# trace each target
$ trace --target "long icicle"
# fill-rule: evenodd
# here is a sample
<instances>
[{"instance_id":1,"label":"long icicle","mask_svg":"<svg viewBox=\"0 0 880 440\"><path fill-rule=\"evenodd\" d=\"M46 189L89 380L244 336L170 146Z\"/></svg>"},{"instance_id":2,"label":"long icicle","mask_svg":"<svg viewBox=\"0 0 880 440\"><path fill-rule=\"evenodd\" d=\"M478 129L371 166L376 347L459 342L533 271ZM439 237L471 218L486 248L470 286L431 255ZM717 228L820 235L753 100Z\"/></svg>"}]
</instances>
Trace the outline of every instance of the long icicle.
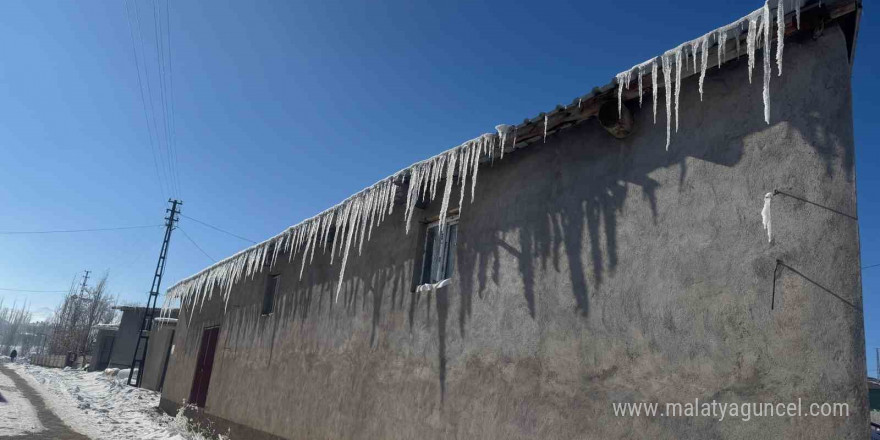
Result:
<instances>
[{"instance_id":1,"label":"long icicle","mask_svg":"<svg viewBox=\"0 0 880 440\"><path fill-rule=\"evenodd\" d=\"M666 114L667 127L666 150L668 151L671 141L672 101L672 81L671 54L667 53L662 56L662 66L663 70L665 94Z\"/></svg>"},{"instance_id":2,"label":"long icicle","mask_svg":"<svg viewBox=\"0 0 880 440\"><path fill-rule=\"evenodd\" d=\"M770 125L770 79L772 75L771 66L771 42L770 38L772 25L769 4L769 0L764 4L763 15L763 45L764 43L763 58L764 75L763 84L764 118L766 123Z\"/></svg>"},{"instance_id":3,"label":"long icicle","mask_svg":"<svg viewBox=\"0 0 880 440\"><path fill-rule=\"evenodd\" d=\"M785 24L783 0L778 0L776 15L777 17L777 46L776 57L778 73L778 76L782 76L783 52L784 46Z\"/></svg>"}]
</instances>

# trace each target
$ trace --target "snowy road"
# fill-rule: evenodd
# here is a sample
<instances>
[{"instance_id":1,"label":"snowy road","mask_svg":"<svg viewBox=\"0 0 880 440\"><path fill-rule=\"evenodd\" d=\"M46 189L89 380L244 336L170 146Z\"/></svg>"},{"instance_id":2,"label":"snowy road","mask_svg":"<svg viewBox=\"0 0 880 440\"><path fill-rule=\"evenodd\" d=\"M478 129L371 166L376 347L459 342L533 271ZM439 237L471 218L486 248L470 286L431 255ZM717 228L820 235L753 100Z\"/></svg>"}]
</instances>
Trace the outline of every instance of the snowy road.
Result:
<instances>
[{"instance_id":1,"label":"snowy road","mask_svg":"<svg viewBox=\"0 0 880 440\"><path fill-rule=\"evenodd\" d=\"M158 410L159 393L148 390L130 387L100 372L88 372L77 370L50 368L22 364L3 363L0 367L0 438L28 440L32 439L95 440L112 439L186 440L205 438L191 430L185 417L173 418Z\"/></svg>"},{"instance_id":2,"label":"snowy road","mask_svg":"<svg viewBox=\"0 0 880 440\"><path fill-rule=\"evenodd\" d=\"M16 373L2 364L0 364L0 411L0 438L5 438L26 440L35 439L88 440L88 438L71 430L51 411L47 407L42 397L22 378Z\"/></svg>"}]
</instances>

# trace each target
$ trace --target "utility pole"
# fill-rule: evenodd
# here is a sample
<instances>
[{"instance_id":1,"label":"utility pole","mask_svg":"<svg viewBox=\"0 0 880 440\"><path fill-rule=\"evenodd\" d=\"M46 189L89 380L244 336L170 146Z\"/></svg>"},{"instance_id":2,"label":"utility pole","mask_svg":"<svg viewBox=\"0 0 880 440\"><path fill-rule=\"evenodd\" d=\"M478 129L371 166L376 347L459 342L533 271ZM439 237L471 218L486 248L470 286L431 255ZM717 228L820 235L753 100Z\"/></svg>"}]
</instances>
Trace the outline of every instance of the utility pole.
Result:
<instances>
[{"instance_id":1,"label":"utility pole","mask_svg":"<svg viewBox=\"0 0 880 440\"><path fill-rule=\"evenodd\" d=\"M169 213L165 220L165 233L147 303L139 333L127 383L132 386L139 387L142 379L144 363L147 353L150 332L155 314L155 309L167 257L167 253L170 242L171 235L179 218L181 201L174 199L169 199L172 208L165 210ZM137 375L133 374L137 368Z\"/></svg>"},{"instance_id":2,"label":"utility pole","mask_svg":"<svg viewBox=\"0 0 880 440\"><path fill-rule=\"evenodd\" d=\"M81 285L80 292L80 297L82 297L85 291L86 286L88 279L90 275L90 270L84 270L85 274Z\"/></svg>"},{"instance_id":3,"label":"utility pole","mask_svg":"<svg viewBox=\"0 0 880 440\"><path fill-rule=\"evenodd\" d=\"M90 270L85 270L83 280L80 289L79 294L72 297L74 304L73 315L70 338L72 339L74 343L72 348L75 353L79 350L76 332L76 328L79 316L80 308L80 301L85 298L86 285L90 275ZM86 329L86 333L87 335L90 329Z\"/></svg>"},{"instance_id":4,"label":"utility pole","mask_svg":"<svg viewBox=\"0 0 880 440\"><path fill-rule=\"evenodd\" d=\"M880 379L880 348L875 348L876 352L876 356L877 362L876 367L877 365L877 375L876 377L879 381Z\"/></svg>"}]
</instances>

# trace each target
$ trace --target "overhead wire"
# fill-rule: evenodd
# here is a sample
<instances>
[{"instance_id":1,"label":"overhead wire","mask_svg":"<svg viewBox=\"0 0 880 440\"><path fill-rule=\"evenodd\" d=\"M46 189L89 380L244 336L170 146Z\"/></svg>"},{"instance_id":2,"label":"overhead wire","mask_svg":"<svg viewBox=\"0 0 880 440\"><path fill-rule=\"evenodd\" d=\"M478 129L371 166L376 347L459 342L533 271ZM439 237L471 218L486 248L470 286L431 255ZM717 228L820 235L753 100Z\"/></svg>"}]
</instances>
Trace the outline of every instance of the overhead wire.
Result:
<instances>
[{"instance_id":1,"label":"overhead wire","mask_svg":"<svg viewBox=\"0 0 880 440\"><path fill-rule=\"evenodd\" d=\"M69 290L32 290L24 289L4 288L0 288L0 291L22 292L27 293L65 293Z\"/></svg>"},{"instance_id":2,"label":"overhead wire","mask_svg":"<svg viewBox=\"0 0 880 440\"><path fill-rule=\"evenodd\" d=\"M156 176L162 198L168 198L169 194L162 176L164 173L164 165L162 168L162 175L160 175L159 159L157 155L158 148L154 141L152 128L145 98L143 81L141 77L141 69L137 50L137 46L133 24L131 18L131 8L128 0L123 0L126 10L126 16L129 27L136 70L140 95L149 138L150 149L155 168ZM137 4L135 3L134 8L137 12Z\"/></svg>"},{"instance_id":3,"label":"overhead wire","mask_svg":"<svg viewBox=\"0 0 880 440\"><path fill-rule=\"evenodd\" d=\"M148 118L148 126L152 122L152 127L156 140L156 147L159 156L159 160L162 164L161 168L163 176L167 182L171 196L175 198L176 194L171 178L170 161L166 153L163 157L162 143L153 96L149 72L147 69L146 55L147 51L144 41L139 9L136 2L134 2L135 20L137 27L136 35L137 34L141 49L141 57L144 66L145 80L148 100L151 118Z\"/></svg>"},{"instance_id":4,"label":"overhead wire","mask_svg":"<svg viewBox=\"0 0 880 440\"><path fill-rule=\"evenodd\" d=\"M169 101L167 87L166 67L167 63L165 55L165 44L163 38L165 33L162 30L162 16L159 11L159 5L158 0L152 0L153 8L155 46L156 50L157 71L159 76L159 91L161 107L161 113L163 122L162 126L165 137L165 148L168 161L170 180L177 196L179 199L179 193L178 174L176 169L171 137Z\"/></svg>"},{"instance_id":5,"label":"overhead wire","mask_svg":"<svg viewBox=\"0 0 880 440\"><path fill-rule=\"evenodd\" d=\"M178 188L178 197L182 198L181 191L182 193L178 155L178 148L176 134L176 129L173 82L172 55L170 15L170 0L165 0L166 26L167 58L166 56L168 74L167 78L168 84L168 90L170 109L171 139L172 150Z\"/></svg>"},{"instance_id":6,"label":"overhead wire","mask_svg":"<svg viewBox=\"0 0 880 440\"><path fill-rule=\"evenodd\" d=\"M79 229L51 230L25 231L0 231L0 235L14 235L37 234L71 233L91 232L115 231L119 230L142 229L160 227L165 226L161 224L156 224L154 225L124 226L124 227L97 228Z\"/></svg>"},{"instance_id":7,"label":"overhead wire","mask_svg":"<svg viewBox=\"0 0 880 440\"><path fill-rule=\"evenodd\" d=\"M229 235L234 237L251 243L256 244L257 242L241 236L225 230L205 222L186 215L181 213L180 216L196 222L213 229L218 231Z\"/></svg>"},{"instance_id":8,"label":"overhead wire","mask_svg":"<svg viewBox=\"0 0 880 440\"><path fill-rule=\"evenodd\" d=\"M182 228L178 226L177 229L179 229L188 240L204 255L211 261L216 263L216 260L213 258L198 245Z\"/></svg>"}]
</instances>

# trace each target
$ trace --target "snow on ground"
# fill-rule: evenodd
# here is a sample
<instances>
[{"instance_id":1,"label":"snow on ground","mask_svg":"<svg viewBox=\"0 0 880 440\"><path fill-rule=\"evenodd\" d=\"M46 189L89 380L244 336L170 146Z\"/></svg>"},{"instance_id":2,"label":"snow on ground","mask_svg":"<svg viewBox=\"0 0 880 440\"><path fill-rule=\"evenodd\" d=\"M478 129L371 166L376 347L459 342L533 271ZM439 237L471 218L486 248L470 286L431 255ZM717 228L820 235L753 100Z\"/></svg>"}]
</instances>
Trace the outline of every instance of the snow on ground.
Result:
<instances>
[{"instance_id":1,"label":"snow on ground","mask_svg":"<svg viewBox=\"0 0 880 440\"><path fill-rule=\"evenodd\" d=\"M93 439L123 439L184 440L203 439L202 435L192 430L184 417L171 417L158 410L159 393L149 390L129 386L115 376L108 376L100 372L89 372L73 369L48 368L24 364L7 364L40 393L50 410L72 429Z\"/></svg>"},{"instance_id":2,"label":"snow on ground","mask_svg":"<svg viewBox=\"0 0 880 440\"><path fill-rule=\"evenodd\" d=\"M0 374L0 437L14 436L29 433L34 433L42 431L45 429L40 422L35 408L17 389L14 382L4 374Z\"/></svg>"}]
</instances>

